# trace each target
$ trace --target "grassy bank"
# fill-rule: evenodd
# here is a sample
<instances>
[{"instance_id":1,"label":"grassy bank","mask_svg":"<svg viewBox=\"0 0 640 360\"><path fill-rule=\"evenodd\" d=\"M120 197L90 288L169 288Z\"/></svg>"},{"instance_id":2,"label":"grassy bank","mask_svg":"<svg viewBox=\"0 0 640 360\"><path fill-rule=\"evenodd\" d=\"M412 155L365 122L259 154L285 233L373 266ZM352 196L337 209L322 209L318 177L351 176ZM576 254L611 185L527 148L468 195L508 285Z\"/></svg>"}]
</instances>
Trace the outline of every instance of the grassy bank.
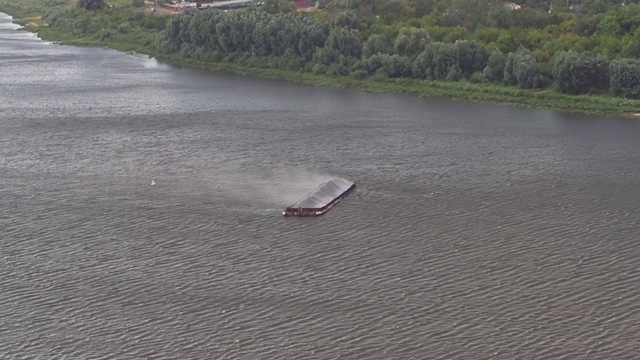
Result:
<instances>
[{"instance_id":1,"label":"grassy bank","mask_svg":"<svg viewBox=\"0 0 640 360\"><path fill-rule=\"evenodd\" d=\"M0 10L21 19L23 24L31 31L37 32L41 38L51 41L58 41L69 45L106 47L124 51L134 51L152 56L170 63L210 70L223 70L240 74L319 86L347 88L377 93L397 93L423 97L441 97L469 101L507 103L523 107L534 108L576 113L622 116L632 116L640 111L640 100L630 100L605 94L593 95L569 95L561 94L551 89L543 90L532 90L500 85L493 85L464 82L426 81L406 78L392 79L380 76L361 78L350 76L339 76L319 75L308 72L291 71L274 68L254 67L242 62L204 61L191 57L185 57L179 52L168 54L158 51L155 45L155 39L160 30L141 26L132 26L131 30L124 32L113 30L111 35L105 37L95 33L79 34L48 26L40 17L48 9L43 0L24 0L20 2L0 0ZM73 6L74 0L59 0L58 6L66 7ZM156 18L171 15L147 14ZM125 10L134 13L131 8Z\"/></svg>"},{"instance_id":2,"label":"grassy bank","mask_svg":"<svg viewBox=\"0 0 640 360\"><path fill-rule=\"evenodd\" d=\"M549 90L541 91L522 89L499 85L491 85L456 82L424 81L409 79L399 79L377 78L358 79L350 76L334 77L303 72L297 72L275 69L269 69L250 67L239 64L222 62L214 63L198 61L193 59L185 59L179 56L165 56L160 55L159 59L172 63L190 66L213 71L218 70L229 71L238 74L247 75L311 85L354 89L374 93L388 93L405 94L421 97L454 99L466 101L481 102L506 103L522 107L529 108L552 110L562 112L596 115L621 116L635 117L640 108L640 101L618 98L608 95L565 95Z\"/></svg>"}]
</instances>

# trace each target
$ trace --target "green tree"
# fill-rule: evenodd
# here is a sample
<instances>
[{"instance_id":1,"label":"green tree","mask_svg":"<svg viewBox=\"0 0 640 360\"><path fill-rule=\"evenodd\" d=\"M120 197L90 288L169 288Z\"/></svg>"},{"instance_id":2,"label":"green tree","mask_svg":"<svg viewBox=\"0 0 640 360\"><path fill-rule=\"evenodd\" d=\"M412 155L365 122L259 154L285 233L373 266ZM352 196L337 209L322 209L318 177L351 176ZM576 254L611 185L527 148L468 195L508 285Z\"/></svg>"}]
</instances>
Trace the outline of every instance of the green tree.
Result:
<instances>
[{"instance_id":1,"label":"green tree","mask_svg":"<svg viewBox=\"0 0 640 360\"><path fill-rule=\"evenodd\" d=\"M616 60L612 61L610 66L611 76L610 80L611 90L615 95L635 99L640 99L640 61L633 59L624 59L620 60Z\"/></svg>"},{"instance_id":2,"label":"green tree","mask_svg":"<svg viewBox=\"0 0 640 360\"><path fill-rule=\"evenodd\" d=\"M264 0L262 8L267 12L271 14L286 13L294 11L294 7L293 7L292 3L286 0Z\"/></svg>"},{"instance_id":3,"label":"green tree","mask_svg":"<svg viewBox=\"0 0 640 360\"><path fill-rule=\"evenodd\" d=\"M457 40L454 44L460 70L461 70L464 77L468 79L474 72L481 71L486 67L489 55L485 47L477 41L469 40Z\"/></svg>"},{"instance_id":4,"label":"green tree","mask_svg":"<svg viewBox=\"0 0 640 360\"><path fill-rule=\"evenodd\" d=\"M505 63L504 80L507 85L518 86L522 88L534 88L538 86L540 78L539 70L534 56L529 50L521 49L514 53L509 53Z\"/></svg>"},{"instance_id":5,"label":"green tree","mask_svg":"<svg viewBox=\"0 0 640 360\"><path fill-rule=\"evenodd\" d=\"M327 10L332 11L351 10L355 10L371 1L369 0L334 0L336 1L331 1L327 7Z\"/></svg>"},{"instance_id":6,"label":"green tree","mask_svg":"<svg viewBox=\"0 0 640 360\"><path fill-rule=\"evenodd\" d=\"M374 2L375 12L384 22L389 23L405 20L413 16L413 12L414 10L408 0L378 0Z\"/></svg>"},{"instance_id":7,"label":"green tree","mask_svg":"<svg viewBox=\"0 0 640 360\"><path fill-rule=\"evenodd\" d=\"M591 36L596 34L598 27L600 23L603 18L603 14L597 14L593 15L586 15L578 16L573 30L576 34L584 36Z\"/></svg>"},{"instance_id":8,"label":"green tree","mask_svg":"<svg viewBox=\"0 0 640 360\"><path fill-rule=\"evenodd\" d=\"M231 32L232 32L232 27L226 22L221 22L216 25L215 31L216 29L217 41L221 46L223 51L228 54L234 52L236 49L235 43L234 43Z\"/></svg>"},{"instance_id":9,"label":"green tree","mask_svg":"<svg viewBox=\"0 0 640 360\"><path fill-rule=\"evenodd\" d=\"M514 26L514 22L511 16L511 11L503 7L498 7L489 11L488 16L488 21L489 25L495 28L502 29L509 29Z\"/></svg>"},{"instance_id":10,"label":"green tree","mask_svg":"<svg viewBox=\"0 0 640 360\"><path fill-rule=\"evenodd\" d=\"M640 57L640 27L634 31L633 36L627 37L626 41L622 49L622 55L628 58L635 58Z\"/></svg>"},{"instance_id":11,"label":"green tree","mask_svg":"<svg viewBox=\"0 0 640 360\"><path fill-rule=\"evenodd\" d=\"M441 25L456 26L461 26L472 31L482 26L487 24L488 13L493 9L501 8L504 2L500 0L450 0L441 3L436 11L440 12L442 16L436 19L436 23Z\"/></svg>"},{"instance_id":12,"label":"green tree","mask_svg":"<svg viewBox=\"0 0 640 360\"><path fill-rule=\"evenodd\" d=\"M640 5L632 3L627 6L622 7L619 11L616 20L619 25L622 29L624 33L630 34L640 27Z\"/></svg>"},{"instance_id":13,"label":"green tree","mask_svg":"<svg viewBox=\"0 0 640 360\"><path fill-rule=\"evenodd\" d=\"M317 48L324 46L325 43L328 37L328 28L321 22L310 17L304 19L304 23L299 32L297 43L297 48L299 56L308 61L312 59L313 54Z\"/></svg>"},{"instance_id":14,"label":"green tree","mask_svg":"<svg viewBox=\"0 0 640 360\"><path fill-rule=\"evenodd\" d=\"M612 5L606 3L601 0L585 0L581 2L584 7L583 13L584 12L589 15L598 14L602 14L606 12L610 7Z\"/></svg>"},{"instance_id":15,"label":"green tree","mask_svg":"<svg viewBox=\"0 0 640 360\"><path fill-rule=\"evenodd\" d=\"M394 53L414 59L425 49L427 44L431 42L431 38L425 29L402 27L394 42L393 47Z\"/></svg>"},{"instance_id":16,"label":"green tree","mask_svg":"<svg viewBox=\"0 0 640 360\"><path fill-rule=\"evenodd\" d=\"M502 51L506 53L518 51L516 50L521 47L525 40L527 34L527 30L519 28L515 28L509 31L505 31L500 33L496 42L496 46Z\"/></svg>"},{"instance_id":17,"label":"green tree","mask_svg":"<svg viewBox=\"0 0 640 360\"><path fill-rule=\"evenodd\" d=\"M363 43L363 52L362 57L367 58L379 53L391 53L391 45L386 35L382 34L373 34Z\"/></svg>"},{"instance_id":18,"label":"green tree","mask_svg":"<svg viewBox=\"0 0 640 360\"><path fill-rule=\"evenodd\" d=\"M210 15L206 12L200 11L192 18L187 26L190 36L190 43L191 43L198 47L203 46L207 43L208 36L211 36L207 23L210 17Z\"/></svg>"},{"instance_id":19,"label":"green tree","mask_svg":"<svg viewBox=\"0 0 640 360\"><path fill-rule=\"evenodd\" d=\"M358 58L361 57L363 44L362 40L362 36L360 32L356 30L349 29L342 27L338 27L331 30L326 42L325 47L336 50L341 55L348 57L354 57Z\"/></svg>"},{"instance_id":20,"label":"green tree","mask_svg":"<svg viewBox=\"0 0 640 360\"><path fill-rule=\"evenodd\" d=\"M383 69L387 75L391 78L404 77L409 77L412 75L411 60L405 56L401 56L397 54L390 55L384 53L382 61Z\"/></svg>"},{"instance_id":21,"label":"green tree","mask_svg":"<svg viewBox=\"0 0 640 360\"><path fill-rule=\"evenodd\" d=\"M332 48L322 47L317 48L313 55L312 61L316 64L323 65L330 65L334 63L339 59L339 55L338 51Z\"/></svg>"},{"instance_id":22,"label":"green tree","mask_svg":"<svg viewBox=\"0 0 640 360\"><path fill-rule=\"evenodd\" d=\"M77 7L92 11L99 10L100 10L106 7L106 4L104 0L78 0L76 4Z\"/></svg>"},{"instance_id":23,"label":"green tree","mask_svg":"<svg viewBox=\"0 0 640 360\"><path fill-rule=\"evenodd\" d=\"M368 75L373 75L377 73L381 73L391 78L405 77L409 77L412 75L411 62L408 57L395 54L385 54L379 53L373 55L370 57L363 60L363 66Z\"/></svg>"},{"instance_id":24,"label":"green tree","mask_svg":"<svg viewBox=\"0 0 640 360\"><path fill-rule=\"evenodd\" d=\"M378 70L382 68L383 64L383 56L387 54L380 53L376 53L366 58L362 61L364 71L369 75L375 74Z\"/></svg>"},{"instance_id":25,"label":"green tree","mask_svg":"<svg viewBox=\"0 0 640 360\"><path fill-rule=\"evenodd\" d=\"M430 80L445 80L447 76L450 72L457 72L459 69L459 63L456 50L453 44L438 42L427 44L425 50L417 57L413 64L413 69L414 77Z\"/></svg>"},{"instance_id":26,"label":"green tree","mask_svg":"<svg viewBox=\"0 0 640 360\"><path fill-rule=\"evenodd\" d=\"M409 6L413 9L414 17L422 17L431 13L437 4L438 0L409 0Z\"/></svg>"},{"instance_id":27,"label":"green tree","mask_svg":"<svg viewBox=\"0 0 640 360\"><path fill-rule=\"evenodd\" d=\"M504 77L504 71L506 60L506 55L498 49L494 49L488 59L487 66L483 70L483 82L493 82L502 81Z\"/></svg>"},{"instance_id":28,"label":"green tree","mask_svg":"<svg viewBox=\"0 0 640 360\"><path fill-rule=\"evenodd\" d=\"M597 33L600 35L609 35L616 36L623 35L624 31L617 22L617 15L615 10L609 10L604 16L600 22L597 27Z\"/></svg>"},{"instance_id":29,"label":"green tree","mask_svg":"<svg viewBox=\"0 0 640 360\"><path fill-rule=\"evenodd\" d=\"M366 30L366 25L362 21L359 16L354 13L350 11L342 11L335 15L331 22L331 27L342 27L355 30L362 31Z\"/></svg>"},{"instance_id":30,"label":"green tree","mask_svg":"<svg viewBox=\"0 0 640 360\"><path fill-rule=\"evenodd\" d=\"M607 89L609 86L609 63L604 57L596 55L590 52L577 53L572 51L557 53L554 60L553 75L555 79L557 88L561 93L576 94L582 94Z\"/></svg>"}]
</instances>

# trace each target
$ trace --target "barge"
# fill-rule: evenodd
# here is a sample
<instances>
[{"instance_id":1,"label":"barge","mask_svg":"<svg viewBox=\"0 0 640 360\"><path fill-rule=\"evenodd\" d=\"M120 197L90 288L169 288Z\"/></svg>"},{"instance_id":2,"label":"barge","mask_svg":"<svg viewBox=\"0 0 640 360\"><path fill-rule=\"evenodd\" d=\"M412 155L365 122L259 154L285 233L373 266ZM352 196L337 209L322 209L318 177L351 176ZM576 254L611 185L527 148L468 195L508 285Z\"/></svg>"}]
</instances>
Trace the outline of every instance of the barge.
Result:
<instances>
[{"instance_id":1,"label":"barge","mask_svg":"<svg viewBox=\"0 0 640 360\"><path fill-rule=\"evenodd\" d=\"M336 178L332 180L322 184L312 191L297 201L286 208L283 212L283 216L316 216L324 214L355 189L356 185L355 182L340 178Z\"/></svg>"}]
</instances>

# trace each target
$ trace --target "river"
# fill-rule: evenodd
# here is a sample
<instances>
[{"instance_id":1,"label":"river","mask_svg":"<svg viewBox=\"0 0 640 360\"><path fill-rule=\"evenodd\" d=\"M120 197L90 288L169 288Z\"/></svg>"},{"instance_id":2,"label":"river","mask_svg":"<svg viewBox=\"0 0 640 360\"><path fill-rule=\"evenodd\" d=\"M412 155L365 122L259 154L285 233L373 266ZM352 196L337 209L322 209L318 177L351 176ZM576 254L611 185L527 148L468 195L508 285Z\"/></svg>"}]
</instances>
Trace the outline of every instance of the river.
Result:
<instances>
[{"instance_id":1,"label":"river","mask_svg":"<svg viewBox=\"0 0 640 360\"><path fill-rule=\"evenodd\" d=\"M0 15L0 359L638 359L640 345L640 122L631 119L594 117L523 109L501 104L470 103L307 86L168 66L151 58L104 49L70 47L48 43L12 24L10 17ZM358 189L324 216L312 218L284 218L281 213L285 206L332 176L356 180Z\"/></svg>"}]
</instances>

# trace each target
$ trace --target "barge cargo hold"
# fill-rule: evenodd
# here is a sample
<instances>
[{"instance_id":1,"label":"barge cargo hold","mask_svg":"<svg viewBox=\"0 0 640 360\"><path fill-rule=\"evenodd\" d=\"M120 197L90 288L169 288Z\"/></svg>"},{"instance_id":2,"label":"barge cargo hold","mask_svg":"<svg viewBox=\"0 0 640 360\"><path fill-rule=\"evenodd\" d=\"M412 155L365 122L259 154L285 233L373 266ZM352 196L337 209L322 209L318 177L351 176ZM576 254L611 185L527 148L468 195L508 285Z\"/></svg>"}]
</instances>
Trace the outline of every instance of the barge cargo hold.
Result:
<instances>
[{"instance_id":1,"label":"barge cargo hold","mask_svg":"<svg viewBox=\"0 0 640 360\"><path fill-rule=\"evenodd\" d=\"M355 182L339 178L337 178L322 184L312 191L294 203L287 207L283 213L284 216L317 216L325 213L338 203L341 199L345 197L354 190L356 186Z\"/></svg>"}]
</instances>

